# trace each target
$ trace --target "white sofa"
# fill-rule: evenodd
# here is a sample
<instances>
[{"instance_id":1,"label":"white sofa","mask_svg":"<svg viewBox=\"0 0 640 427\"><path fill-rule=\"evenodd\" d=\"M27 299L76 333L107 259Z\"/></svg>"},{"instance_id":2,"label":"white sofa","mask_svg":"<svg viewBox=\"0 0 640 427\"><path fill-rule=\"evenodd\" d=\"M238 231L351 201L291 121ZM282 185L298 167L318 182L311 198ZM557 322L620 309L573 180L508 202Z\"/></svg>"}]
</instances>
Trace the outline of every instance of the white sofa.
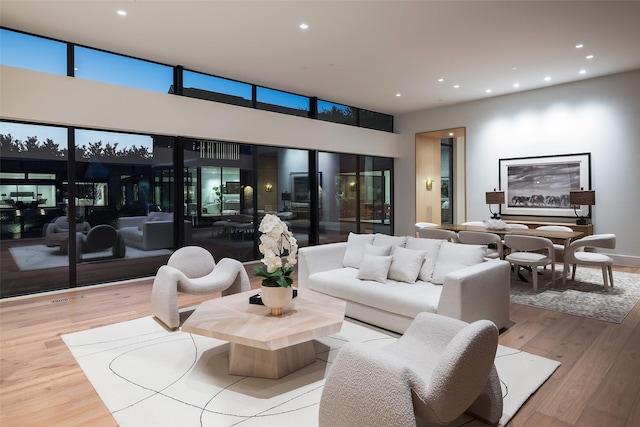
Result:
<instances>
[{"instance_id":1,"label":"white sofa","mask_svg":"<svg viewBox=\"0 0 640 427\"><path fill-rule=\"evenodd\" d=\"M165 212L151 212L146 216L124 217L118 218L118 229L126 245L147 251L174 247L173 236L173 214ZM188 221L184 221L185 233L185 244L189 244L191 238L192 224Z\"/></svg>"},{"instance_id":2,"label":"white sofa","mask_svg":"<svg viewBox=\"0 0 640 427\"><path fill-rule=\"evenodd\" d=\"M430 312L470 322L482 319L492 320L500 330L509 324L510 296L510 267L508 262L500 260L483 261L485 246L456 244L439 240L410 237L388 236L381 234L360 235L351 233L348 242L334 243L301 248L299 252L298 286L336 297L346 301L346 316L390 330L403 333L419 312ZM383 252L388 248L393 251L393 255L380 255L374 252ZM416 268L420 269L414 283L410 280L416 276Z\"/></svg>"}]
</instances>

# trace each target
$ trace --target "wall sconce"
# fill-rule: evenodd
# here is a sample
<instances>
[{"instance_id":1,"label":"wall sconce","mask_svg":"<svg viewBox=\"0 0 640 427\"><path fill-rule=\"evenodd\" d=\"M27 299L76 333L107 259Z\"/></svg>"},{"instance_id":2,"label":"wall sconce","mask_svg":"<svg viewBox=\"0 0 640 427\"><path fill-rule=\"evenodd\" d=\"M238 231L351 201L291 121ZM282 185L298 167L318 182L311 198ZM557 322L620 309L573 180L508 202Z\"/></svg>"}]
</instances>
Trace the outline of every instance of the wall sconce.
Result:
<instances>
[{"instance_id":1,"label":"wall sconce","mask_svg":"<svg viewBox=\"0 0 640 427\"><path fill-rule=\"evenodd\" d=\"M15 216L17 217L21 217L22 215L22 213L20 209L17 209L15 212Z\"/></svg>"},{"instance_id":2,"label":"wall sconce","mask_svg":"<svg viewBox=\"0 0 640 427\"><path fill-rule=\"evenodd\" d=\"M576 225L586 225L587 221L585 216L579 216L576 209L580 206L589 206L589 218L590 216L590 206L595 205L595 190L583 190L582 187L580 191L570 191L569 196L569 200L570 204L574 206L574 212L577 218Z\"/></svg>"},{"instance_id":3,"label":"wall sconce","mask_svg":"<svg viewBox=\"0 0 640 427\"><path fill-rule=\"evenodd\" d=\"M433 180L430 178L429 177L426 181L426 190L428 191L432 191L433 185Z\"/></svg>"},{"instance_id":4,"label":"wall sconce","mask_svg":"<svg viewBox=\"0 0 640 427\"><path fill-rule=\"evenodd\" d=\"M494 212L490 209L492 204L502 205L505 201L504 191L497 191L494 187L494 191L490 192L486 192L486 204L489 205L489 209L493 219L500 219L498 212Z\"/></svg>"},{"instance_id":5,"label":"wall sconce","mask_svg":"<svg viewBox=\"0 0 640 427\"><path fill-rule=\"evenodd\" d=\"M269 183L265 184L265 191L267 192L271 192L273 188L273 185Z\"/></svg>"},{"instance_id":6,"label":"wall sconce","mask_svg":"<svg viewBox=\"0 0 640 427\"><path fill-rule=\"evenodd\" d=\"M349 185L350 191L355 191L356 187L356 182L354 181L350 182Z\"/></svg>"}]
</instances>

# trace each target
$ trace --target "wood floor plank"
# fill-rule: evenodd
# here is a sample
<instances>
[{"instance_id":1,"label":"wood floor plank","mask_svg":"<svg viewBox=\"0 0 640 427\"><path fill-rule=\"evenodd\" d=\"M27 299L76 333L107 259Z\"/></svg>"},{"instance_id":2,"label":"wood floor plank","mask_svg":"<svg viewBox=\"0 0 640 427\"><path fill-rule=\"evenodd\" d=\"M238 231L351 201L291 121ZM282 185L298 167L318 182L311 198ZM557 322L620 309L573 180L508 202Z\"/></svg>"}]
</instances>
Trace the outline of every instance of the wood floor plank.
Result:
<instances>
[{"instance_id":1,"label":"wood floor plank","mask_svg":"<svg viewBox=\"0 0 640 427\"><path fill-rule=\"evenodd\" d=\"M583 354L565 376L564 382L549 394L549 401L541 411L545 414L574 425L586 407L596 389L605 378L616 357L630 336L631 330L619 325L611 324L606 326L592 345L587 348Z\"/></svg>"}]
</instances>

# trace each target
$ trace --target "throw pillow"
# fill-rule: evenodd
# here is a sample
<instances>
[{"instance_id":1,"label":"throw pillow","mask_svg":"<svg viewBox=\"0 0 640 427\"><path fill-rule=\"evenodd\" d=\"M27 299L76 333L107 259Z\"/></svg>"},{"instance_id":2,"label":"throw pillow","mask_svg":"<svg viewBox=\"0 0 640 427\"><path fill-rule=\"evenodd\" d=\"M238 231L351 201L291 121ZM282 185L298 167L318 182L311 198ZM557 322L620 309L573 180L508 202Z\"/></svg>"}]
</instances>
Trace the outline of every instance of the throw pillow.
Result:
<instances>
[{"instance_id":1,"label":"throw pillow","mask_svg":"<svg viewBox=\"0 0 640 427\"><path fill-rule=\"evenodd\" d=\"M485 254L485 246L481 245L457 244L449 242L442 242L434 270L431 282L435 284L443 284L445 276L449 273L463 268L483 262Z\"/></svg>"},{"instance_id":2,"label":"throw pillow","mask_svg":"<svg viewBox=\"0 0 640 427\"><path fill-rule=\"evenodd\" d=\"M391 254L396 247L405 247L407 238L406 236L392 236L380 233L376 233L373 241L373 245L380 246L392 246Z\"/></svg>"},{"instance_id":3,"label":"throw pillow","mask_svg":"<svg viewBox=\"0 0 640 427\"><path fill-rule=\"evenodd\" d=\"M444 240L425 238L408 237L406 247L407 249L420 250L426 251L425 260L423 263L418 276L419 280L428 282L431 281L436 262L440 248Z\"/></svg>"},{"instance_id":4,"label":"throw pillow","mask_svg":"<svg viewBox=\"0 0 640 427\"><path fill-rule=\"evenodd\" d=\"M420 271L427 252L418 250L407 249L402 247L396 247L393 254L393 259L389 269L388 278L393 280L411 283L415 283Z\"/></svg>"},{"instance_id":5,"label":"throw pillow","mask_svg":"<svg viewBox=\"0 0 640 427\"><path fill-rule=\"evenodd\" d=\"M347 246L343 260L343 266L348 267L359 268L361 260L365 250L365 245L373 243L373 234L361 234L349 233L347 242Z\"/></svg>"},{"instance_id":6,"label":"throw pillow","mask_svg":"<svg viewBox=\"0 0 640 427\"><path fill-rule=\"evenodd\" d=\"M369 254L365 254L362 259L358 273L356 278L363 280L373 280L382 283L386 282L388 272L394 256L378 256Z\"/></svg>"},{"instance_id":7,"label":"throw pillow","mask_svg":"<svg viewBox=\"0 0 640 427\"><path fill-rule=\"evenodd\" d=\"M368 254L380 256L388 256L391 254L392 248L391 246L376 246L372 244L366 244L364 254Z\"/></svg>"}]
</instances>

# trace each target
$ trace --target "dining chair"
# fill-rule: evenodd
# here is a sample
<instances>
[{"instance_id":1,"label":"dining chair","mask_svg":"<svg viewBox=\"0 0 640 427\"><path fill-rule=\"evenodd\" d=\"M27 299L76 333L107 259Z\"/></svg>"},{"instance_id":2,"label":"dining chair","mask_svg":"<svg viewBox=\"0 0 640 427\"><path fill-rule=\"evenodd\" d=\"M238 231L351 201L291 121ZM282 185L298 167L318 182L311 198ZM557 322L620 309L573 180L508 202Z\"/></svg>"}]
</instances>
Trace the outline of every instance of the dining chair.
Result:
<instances>
[{"instance_id":1,"label":"dining chair","mask_svg":"<svg viewBox=\"0 0 640 427\"><path fill-rule=\"evenodd\" d=\"M504 259L503 245L502 240L499 235L493 233L470 231L458 231L458 239L461 244L470 244L487 245L487 250L485 256L486 259Z\"/></svg>"},{"instance_id":2,"label":"dining chair","mask_svg":"<svg viewBox=\"0 0 640 427\"><path fill-rule=\"evenodd\" d=\"M416 222L415 224L415 228L416 238L418 235L418 231L422 228L431 228L436 227L439 225L438 224L427 222Z\"/></svg>"},{"instance_id":3,"label":"dining chair","mask_svg":"<svg viewBox=\"0 0 640 427\"><path fill-rule=\"evenodd\" d=\"M520 266L526 266L531 267L531 273L534 292L538 290L538 275L537 266L551 265L551 286L553 287L555 283L555 253L552 241L546 238L534 236L528 236L513 234L508 234L504 237L505 245L511 249L511 253L505 256L505 259L514 265L516 274L519 274ZM540 251L546 250L546 254Z\"/></svg>"},{"instance_id":4,"label":"dining chair","mask_svg":"<svg viewBox=\"0 0 640 427\"><path fill-rule=\"evenodd\" d=\"M468 222L464 222L460 225L468 226L471 226L486 227L485 223L482 221L466 221Z\"/></svg>"},{"instance_id":5,"label":"dining chair","mask_svg":"<svg viewBox=\"0 0 640 427\"><path fill-rule=\"evenodd\" d=\"M536 230L557 231L571 232L574 230L573 229L567 226L560 226L553 225L549 226L542 226L536 227ZM555 244L554 242L554 249L556 252L556 254L563 254L565 248L563 244Z\"/></svg>"},{"instance_id":6,"label":"dining chair","mask_svg":"<svg viewBox=\"0 0 640 427\"><path fill-rule=\"evenodd\" d=\"M436 228L422 228L418 230L418 234L420 238L425 238L447 240L453 243L458 243L458 234L454 231Z\"/></svg>"},{"instance_id":7,"label":"dining chair","mask_svg":"<svg viewBox=\"0 0 640 427\"><path fill-rule=\"evenodd\" d=\"M609 279L609 286L613 288L613 278L612 271L613 259L605 254L595 252L585 251L584 248L597 248L614 249L616 245L616 238L615 234L597 234L584 237L571 243L565 252L564 257L564 266L562 283L565 284L569 265L572 265L572 280L575 280L575 274L577 265L601 266L603 275L603 283L606 291L608 283L607 276L607 272Z\"/></svg>"},{"instance_id":8,"label":"dining chair","mask_svg":"<svg viewBox=\"0 0 640 427\"><path fill-rule=\"evenodd\" d=\"M529 229L529 227L528 226L524 224L514 223L509 223L508 225L508 229Z\"/></svg>"}]
</instances>

